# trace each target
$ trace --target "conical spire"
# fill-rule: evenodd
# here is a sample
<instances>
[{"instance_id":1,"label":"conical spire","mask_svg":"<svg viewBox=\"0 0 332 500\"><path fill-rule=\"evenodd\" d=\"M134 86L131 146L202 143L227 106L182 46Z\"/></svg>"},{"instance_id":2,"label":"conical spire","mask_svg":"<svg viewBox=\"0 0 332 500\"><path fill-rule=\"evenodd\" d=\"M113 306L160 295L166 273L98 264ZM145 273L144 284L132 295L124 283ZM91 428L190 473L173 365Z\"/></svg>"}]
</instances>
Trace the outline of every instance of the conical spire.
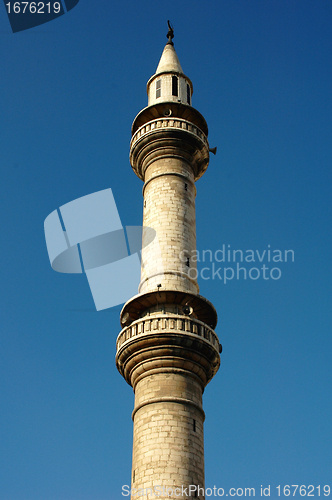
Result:
<instances>
[{"instance_id":1,"label":"conical spire","mask_svg":"<svg viewBox=\"0 0 332 500\"><path fill-rule=\"evenodd\" d=\"M166 72L170 72L179 73L183 74L183 71L177 55L175 50L173 44L168 42L164 49L160 60L155 74L158 74Z\"/></svg>"},{"instance_id":2,"label":"conical spire","mask_svg":"<svg viewBox=\"0 0 332 500\"><path fill-rule=\"evenodd\" d=\"M173 44L174 31L169 21L168 22L169 29L167 35L168 40L161 56L156 72L149 80L147 84L148 104L150 106L164 102L174 102L191 105L191 98L193 91L193 87L189 78L184 74Z\"/></svg>"}]
</instances>

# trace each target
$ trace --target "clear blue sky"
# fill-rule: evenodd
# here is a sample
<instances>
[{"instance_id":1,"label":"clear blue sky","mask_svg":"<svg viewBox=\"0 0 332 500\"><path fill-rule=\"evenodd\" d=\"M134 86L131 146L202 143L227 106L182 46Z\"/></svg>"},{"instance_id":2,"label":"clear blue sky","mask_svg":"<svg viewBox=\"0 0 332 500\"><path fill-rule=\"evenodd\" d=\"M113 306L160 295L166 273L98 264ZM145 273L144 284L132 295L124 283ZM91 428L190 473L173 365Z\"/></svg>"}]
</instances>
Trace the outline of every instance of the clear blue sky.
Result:
<instances>
[{"instance_id":1,"label":"clear blue sky","mask_svg":"<svg viewBox=\"0 0 332 500\"><path fill-rule=\"evenodd\" d=\"M219 147L204 177L197 182L197 249L243 249L293 249L296 261L276 264L282 271L281 279L200 280L201 293L215 305L219 318L216 331L224 347L221 369L204 393L206 487L256 487L271 485L271 498L277 498L275 486L287 484L321 485L332 484L331 393L331 237L332 133L331 121L332 43L332 4L330 0L234 0L153 2L149 0L119 2L82 0L72 11L51 23L12 35L4 6L0 10L1 73L0 82L0 144L2 245L0 367L1 406L0 417L0 500L119 500L122 486L129 483L131 466L133 392L115 369L115 340L120 330L119 307L96 313L85 276L56 274L50 267L42 227L46 216L61 205L86 194L112 187L123 225L140 225L142 218L141 181L133 174L128 159L131 123L138 112L147 105L146 82L155 71L166 40L168 18L175 27L175 47L185 73L194 84L193 104L208 120L210 145Z\"/></svg>"}]
</instances>

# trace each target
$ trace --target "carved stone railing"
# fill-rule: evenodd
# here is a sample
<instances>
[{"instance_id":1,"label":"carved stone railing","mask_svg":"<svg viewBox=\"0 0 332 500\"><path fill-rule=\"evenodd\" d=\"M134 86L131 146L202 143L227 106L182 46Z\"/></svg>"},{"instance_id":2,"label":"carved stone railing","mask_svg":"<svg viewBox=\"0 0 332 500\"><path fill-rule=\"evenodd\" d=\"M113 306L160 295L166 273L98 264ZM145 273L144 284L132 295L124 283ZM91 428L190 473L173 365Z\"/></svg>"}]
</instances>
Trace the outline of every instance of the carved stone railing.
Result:
<instances>
[{"instance_id":1,"label":"carved stone railing","mask_svg":"<svg viewBox=\"0 0 332 500\"><path fill-rule=\"evenodd\" d=\"M132 137L130 147L132 148L136 141L146 134L151 133L157 130L162 128L175 129L182 129L200 138L208 148L209 146L208 141L206 136L200 128L188 121L180 118L163 117L148 122L144 125L139 128Z\"/></svg>"},{"instance_id":2,"label":"carved stone railing","mask_svg":"<svg viewBox=\"0 0 332 500\"><path fill-rule=\"evenodd\" d=\"M212 344L215 349L219 352L219 340L214 330L201 321L186 316L172 315L160 315L156 316L148 316L138 319L122 330L118 336L116 344L117 350L119 350L123 343L137 336L144 335L158 335L158 333L164 333L167 331L171 333L188 334L197 336Z\"/></svg>"}]
</instances>

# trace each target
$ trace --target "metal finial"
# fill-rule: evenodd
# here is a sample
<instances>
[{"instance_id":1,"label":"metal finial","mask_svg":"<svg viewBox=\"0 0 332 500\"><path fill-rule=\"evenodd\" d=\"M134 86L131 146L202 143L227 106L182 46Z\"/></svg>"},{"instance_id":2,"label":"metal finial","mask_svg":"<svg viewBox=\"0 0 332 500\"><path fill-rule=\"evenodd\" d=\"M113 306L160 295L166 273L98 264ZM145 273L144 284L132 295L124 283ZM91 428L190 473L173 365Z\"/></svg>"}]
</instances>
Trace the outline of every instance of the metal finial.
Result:
<instances>
[{"instance_id":1,"label":"metal finial","mask_svg":"<svg viewBox=\"0 0 332 500\"><path fill-rule=\"evenodd\" d=\"M174 45L172 40L174 37L174 30L169 20L167 21L169 30L168 31L167 35L166 35L168 39L168 44Z\"/></svg>"}]
</instances>

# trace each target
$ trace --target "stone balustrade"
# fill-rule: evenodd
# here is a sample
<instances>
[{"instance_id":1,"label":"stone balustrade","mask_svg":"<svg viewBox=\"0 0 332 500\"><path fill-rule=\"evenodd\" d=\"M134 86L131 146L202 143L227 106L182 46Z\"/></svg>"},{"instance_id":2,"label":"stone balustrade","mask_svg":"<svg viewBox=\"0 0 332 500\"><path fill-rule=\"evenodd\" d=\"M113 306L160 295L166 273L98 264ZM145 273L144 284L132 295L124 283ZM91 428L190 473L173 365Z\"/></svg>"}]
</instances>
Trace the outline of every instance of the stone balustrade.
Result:
<instances>
[{"instance_id":1,"label":"stone balustrade","mask_svg":"<svg viewBox=\"0 0 332 500\"><path fill-rule=\"evenodd\" d=\"M163 117L148 122L139 128L132 137L130 147L131 149L137 141L143 136L150 133L154 132L155 130L168 128L169 129L182 129L200 138L207 147L209 147L208 141L206 135L202 131L202 130L192 123L184 119L167 117Z\"/></svg>"},{"instance_id":2,"label":"stone balustrade","mask_svg":"<svg viewBox=\"0 0 332 500\"><path fill-rule=\"evenodd\" d=\"M201 321L187 316L171 315L159 315L157 316L148 316L139 319L133 322L122 330L118 336L116 345L118 351L124 342L131 339L136 336L162 333L166 331L171 333L190 334L200 337L211 344L219 352L219 340L214 330Z\"/></svg>"}]
</instances>

